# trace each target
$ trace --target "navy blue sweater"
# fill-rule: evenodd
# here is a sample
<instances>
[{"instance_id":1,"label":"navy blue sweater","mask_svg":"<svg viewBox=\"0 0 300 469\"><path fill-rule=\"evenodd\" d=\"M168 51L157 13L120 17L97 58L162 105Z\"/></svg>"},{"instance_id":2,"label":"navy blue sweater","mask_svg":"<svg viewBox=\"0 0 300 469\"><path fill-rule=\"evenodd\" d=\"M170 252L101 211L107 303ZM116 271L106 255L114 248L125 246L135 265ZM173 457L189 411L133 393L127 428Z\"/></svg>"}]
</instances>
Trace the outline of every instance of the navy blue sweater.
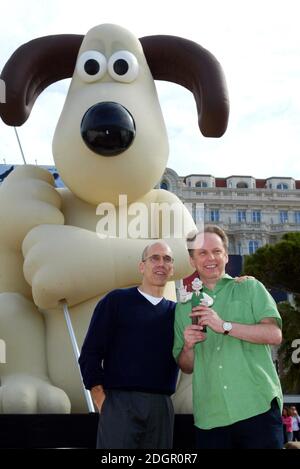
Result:
<instances>
[{"instance_id":1,"label":"navy blue sweater","mask_svg":"<svg viewBox=\"0 0 300 469\"><path fill-rule=\"evenodd\" d=\"M175 303L163 298L158 305L152 305L135 287L133 288L115 290L106 295L96 306L81 352L79 362L84 383L87 390L99 384L108 389L123 389L166 394L170 395L175 391L178 369L172 355Z\"/></svg>"}]
</instances>

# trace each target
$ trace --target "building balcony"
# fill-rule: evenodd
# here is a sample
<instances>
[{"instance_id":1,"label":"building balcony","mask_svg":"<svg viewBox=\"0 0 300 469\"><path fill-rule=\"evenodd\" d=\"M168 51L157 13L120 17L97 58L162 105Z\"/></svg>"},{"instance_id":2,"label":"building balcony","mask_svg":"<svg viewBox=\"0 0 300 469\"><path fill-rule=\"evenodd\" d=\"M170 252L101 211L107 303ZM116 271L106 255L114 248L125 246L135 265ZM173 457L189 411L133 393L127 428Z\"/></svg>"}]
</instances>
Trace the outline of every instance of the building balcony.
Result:
<instances>
[{"instance_id":1,"label":"building balcony","mask_svg":"<svg viewBox=\"0 0 300 469\"><path fill-rule=\"evenodd\" d=\"M231 234L240 232L247 233L245 232L272 233L300 232L300 224L290 223L278 224L258 223L244 222L238 223L218 222L218 225L222 228L228 233Z\"/></svg>"},{"instance_id":2,"label":"building balcony","mask_svg":"<svg viewBox=\"0 0 300 469\"><path fill-rule=\"evenodd\" d=\"M282 233L289 232L296 232L300 231L300 224L290 223L284 223L282 224L273 224L269 225L269 227L270 231L275 232L284 232Z\"/></svg>"},{"instance_id":3,"label":"building balcony","mask_svg":"<svg viewBox=\"0 0 300 469\"><path fill-rule=\"evenodd\" d=\"M281 203L288 201L290 203L295 202L300 203L300 190L280 190L254 189L241 189L219 188L183 188L180 195L184 200L188 199L192 201L197 200L205 201L210 199L216 202L219 200L221 201L225 199L227 201L231 200L235 202L242 201L242 202L261 201L265 204L269 201Z\"/></svg>"},{"instance_id":4,"label":"building balcony","mask_svg":"<svg viewBox=\"0 0 300 469\"><path fill-rule=\"evenodd\" d=\"M258 231L256 232L268 231L268 225L265 223L257 223L245 222L235 223L221 222L217 224L220 225L225 231L230 233L235 232L241 232Z\"/></svg>"}]
</instances>

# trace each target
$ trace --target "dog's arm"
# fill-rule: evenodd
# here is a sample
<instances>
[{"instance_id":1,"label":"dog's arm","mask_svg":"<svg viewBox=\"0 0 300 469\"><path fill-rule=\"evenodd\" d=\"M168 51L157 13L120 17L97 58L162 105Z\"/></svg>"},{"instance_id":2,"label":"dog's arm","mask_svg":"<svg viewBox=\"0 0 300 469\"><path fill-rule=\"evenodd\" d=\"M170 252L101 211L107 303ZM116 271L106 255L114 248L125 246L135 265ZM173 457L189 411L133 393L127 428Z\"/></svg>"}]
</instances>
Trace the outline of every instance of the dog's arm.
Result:
<instances>
[{"instance_id":1,"label":"dog's arm","mask_svg":"<svg viewBox=\"0 0 300 469\"><path fill-rule=\"evenodd\" d=\"M23 243L24 265L23 269L26 280L32 287L32 292L35 303L40 307L46 309L56 307L61 299L65 299L71 306L92 298L112 289L139 284L141 279L138 269L138 264L141 258L141 253L150 240L134 239L102 239L95 233L84 229L71 226L65 226L44 225L35 228L27 235Z\"/></svg>"},{"instance_id":2,"label":"dog's arm","mask_svg":"<svg viewBox=\"0 0 300 469\"><path fill-rule=\"evenodd\" d=\"M65 299L70 306L74 305L95 297L109 290L139 284L141 279L138 269L138 264L141 259L141 254L144 248L152 240L146 239L127 239L113 238L101 239L96 233L80 228L68 226L43 225L32 229L26 237L23 243L24 267L24 274L27 281L32 287L32 292L35 303L40 307L46 309L56 308L60 300ZM171 239L166 241L170 244L176 261L175 268L175 278L181 278L191 273L184 241ZM177 261L185 256L184 262Z\"/></svg>"},{"instance_id":3,"label":"dog's arm","mask_svg":"<svg viewBox=\"0 0 300 469\"><path fill-rule=\"evenodd\" d=\"M137 202L147 209L149 220L149 232L142 239L116 238L106 238L88 230L72 226L65 226L45 225L37 227L30 231L23 242L24 272L26 280L32 287L33 298L36 304L42 308L55 308L60 300L66 299L69 305L74 305L110 290L139 283L141 279L138 270L138 265L144 247L154 240L164 239L171 247L175 260L175 266L174 279L183 278L191 273L185 239L188 232L196 228L191 215L175 195L163 190L153 190ZM182 231L175 232L171 225L169 236L164 233L162 227L157 224L156 212L163 208L172 210L182 217L183 224ZM130 219L128 229L130 232ZM136 204L137 209L141 206Z\"/></svg>"}]
</instances>

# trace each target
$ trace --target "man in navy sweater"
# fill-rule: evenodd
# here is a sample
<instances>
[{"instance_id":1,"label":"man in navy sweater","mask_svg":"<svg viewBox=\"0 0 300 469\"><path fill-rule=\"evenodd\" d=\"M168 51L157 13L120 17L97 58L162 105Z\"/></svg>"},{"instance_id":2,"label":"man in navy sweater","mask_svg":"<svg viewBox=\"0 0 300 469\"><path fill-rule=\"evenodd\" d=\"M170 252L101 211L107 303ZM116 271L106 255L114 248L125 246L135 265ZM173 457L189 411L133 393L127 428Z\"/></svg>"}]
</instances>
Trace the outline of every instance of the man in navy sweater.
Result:
<instances>
[{"instance_id":1,"label":"man in navy sweater","mask_svg":"<svg viewBox=\"0 0 300 469\"><path fill-rule=\"evenodd\" d=\"M164 298L163 293L165 285L173 274L173 259L170 247L165 242L155 242L144 249L139 267L143 280L139 287L115 290L106 295L96 306L82 349L79 362L85 387L91 390L91 394L100 414L97 441L97 447L103 449L172 448L174 413L170 395L175 392L178 369L172 354L175 303Z\"/></svg>"}]
</instances>

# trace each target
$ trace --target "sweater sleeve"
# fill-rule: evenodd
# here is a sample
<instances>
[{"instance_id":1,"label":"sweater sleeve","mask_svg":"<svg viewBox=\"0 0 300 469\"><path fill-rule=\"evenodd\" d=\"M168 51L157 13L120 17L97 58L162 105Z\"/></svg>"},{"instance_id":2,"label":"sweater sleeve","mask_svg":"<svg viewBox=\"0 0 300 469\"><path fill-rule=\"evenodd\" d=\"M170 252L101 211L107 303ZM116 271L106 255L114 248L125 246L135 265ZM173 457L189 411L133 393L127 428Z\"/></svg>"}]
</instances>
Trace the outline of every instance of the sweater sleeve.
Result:
<instances>
[{"instance_id":1,"label":"sweater sleeve","mask_svg":"<svg viewBox=\"0 0 300 469\"><path fill-rule=\"evenodd\" d=\"M94 312L84 341L79 359L79 363L84 384L87 390L97 385L103 385L104 379L104 373L103 362L113 329L115 305L116 298L112 292L105 296L97 305Z\"/></svg>"}]
</instances>

